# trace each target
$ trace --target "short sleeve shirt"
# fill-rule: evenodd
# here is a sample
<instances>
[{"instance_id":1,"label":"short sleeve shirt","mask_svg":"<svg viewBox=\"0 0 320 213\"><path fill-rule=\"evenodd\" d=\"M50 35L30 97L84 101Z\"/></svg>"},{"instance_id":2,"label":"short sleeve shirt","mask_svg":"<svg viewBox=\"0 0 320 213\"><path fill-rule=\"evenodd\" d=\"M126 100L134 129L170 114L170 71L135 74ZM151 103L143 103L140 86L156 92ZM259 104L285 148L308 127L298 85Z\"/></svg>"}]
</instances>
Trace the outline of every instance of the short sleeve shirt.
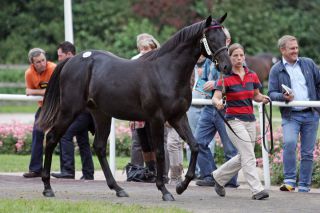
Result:
<instances>
[{"instance_id":1,"label":"short sleeve shirt","mask_svg":"<svg viewBox=\"0 0 320 213\"><path fill-rule=\"evenodd\" d=\"M215 89L222 91L223 86L222 83L224 82L225 91L226 99L226 111L225 115L227 120L238 119L244 121L255 121L255 119L252 100L254 96L254 90L261 88L261 84L255 72L251 71L246 67L244 67L245 71L245 74L242 81L239 75L235 74L233 72L229 75L224 76L223 81L219 79L215 87Z\"/></svg>"},{"instance_id":2,"label":"short sleeve shirt","mask_svg":"<svg viewBox=\"0 0 320 213\"><path fill-rule=\"evenodd\" d=\"M29 68L26 70L25 75L25 80L26 88L33 89L41 89L40 84L44 82L49 82L49 80L56 66L56 64L48 61L47 64L46 70L44 71L40 74L36 71L32 63ZM39 101L37 105L42 106L42 101Z\"/></svg>"}]
</instances>

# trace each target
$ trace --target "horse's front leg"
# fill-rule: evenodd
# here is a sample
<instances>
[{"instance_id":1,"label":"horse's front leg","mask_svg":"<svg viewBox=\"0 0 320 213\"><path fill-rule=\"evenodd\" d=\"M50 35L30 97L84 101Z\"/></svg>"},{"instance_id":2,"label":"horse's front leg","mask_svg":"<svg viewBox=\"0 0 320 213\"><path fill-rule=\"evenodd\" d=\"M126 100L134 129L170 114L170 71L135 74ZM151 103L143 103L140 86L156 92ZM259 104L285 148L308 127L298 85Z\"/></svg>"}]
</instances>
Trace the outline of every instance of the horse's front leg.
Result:
<instances>
[{"instance_id":1,"label":"horse's front leg","mask_svg":"<svg viewBox=\"0 0 320 213\"><path fill-rule=\"evenodd\" d=\"M52 129L51 129L46 136L46 140L45 153L44 165L42 173L42 180L44 184L44 188L43 195L46 197L54 197L55 195L51 187L50 180L50 173L51 169L52 159L53 152L59 140L57 139L57 135L53 132L56 132Z\"/></svg>"},{"instance_id":2,"label":"horse's front leg","mask_svg":"<svg viewBox=\"0 0 320 213\"><path fill-rule=\"evenodd\" d=\"M186 114L185 114L178 120L173 120L169 121L170 125L172 125L179 135L184 141L186 141L190 148L191 152L191 158L186 175L184 181L181 182L176 185L176 193L181 194L185 191L189 184L193 179L195 175L195 171L198 153L198 146L190 128Z\"/></svg>"},{"instance_id":3,"label":"horse's front leg","mask_svg":"<svg viewBox=\"0 0 320 213\"><path fill-rule=\"evenodd\" d=\"M164 179L164 173L165 163L164 165L165 160L164 141L164 123L160 121L156 121L150 122L150 126L146 128L149 128L151 134L150 141L155 148L156 154L157 172L156 185L158 189L162 192L162 199L165 201L173 201L175 200L171 193L169 192L165 186Z\"/></svg>"},{"instance_id":4,"label":"horse's front leg","mask_svg":"<svg viewBox=\"0 0 320 213\"><path fill-rule=\"evenodd\" d=\"M108 117L101 113L94 112L93 114L92 114L95 121L95 128L96 132L94 140L94 149L95 151L106 179L108 187L111 189L116 191L116 195L119 197L129 197L129 196L125 191L125 190L120 187L115 180L110 169L108 162L106 158L106 147L108 138L110 131L111 121L111 117Z\"/></svg>"}]
</instances>

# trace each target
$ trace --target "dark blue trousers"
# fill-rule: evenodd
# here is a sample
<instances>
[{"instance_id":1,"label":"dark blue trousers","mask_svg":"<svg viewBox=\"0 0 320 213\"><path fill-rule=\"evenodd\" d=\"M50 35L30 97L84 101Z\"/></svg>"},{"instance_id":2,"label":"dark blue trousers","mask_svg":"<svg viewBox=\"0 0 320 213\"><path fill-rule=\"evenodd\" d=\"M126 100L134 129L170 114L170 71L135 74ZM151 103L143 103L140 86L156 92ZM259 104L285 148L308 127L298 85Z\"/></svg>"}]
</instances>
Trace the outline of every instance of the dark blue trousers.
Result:
<instances>
[{"instance_id":1,"label":"dark blue trousers","mask_svg":"<svg viewBox=\"0 0 320 213\"><path fill-rule=\"evenodd\" d=\"M61 138L60 145L60 168L62 173L75 174L74 148L73 138L75 135L78 144L81 158L82 166L82 172L84 177L89 178L93 178L94 172L94 166L92 158L92 153L90 147L88 133L89 129L94 125L91 115L87 112L83 112L78 116L68 129L64 136Z\"/></svg>"},{"instance_id":2,"label":"dark blue trousers","mask_svg":"<svg viewBox=\"0 0 320 213\"><path fill-rule=\"evenodd\" d=\"M35 115L35 120L32 133L32 137L31 154L31 158L29 166L29 171L39 173L42 171L43 159L43 146L44 136L44 132L41 130L36 126L36 122L41 110L41 107L39 107Z\"/></svg>"}]
</instances>

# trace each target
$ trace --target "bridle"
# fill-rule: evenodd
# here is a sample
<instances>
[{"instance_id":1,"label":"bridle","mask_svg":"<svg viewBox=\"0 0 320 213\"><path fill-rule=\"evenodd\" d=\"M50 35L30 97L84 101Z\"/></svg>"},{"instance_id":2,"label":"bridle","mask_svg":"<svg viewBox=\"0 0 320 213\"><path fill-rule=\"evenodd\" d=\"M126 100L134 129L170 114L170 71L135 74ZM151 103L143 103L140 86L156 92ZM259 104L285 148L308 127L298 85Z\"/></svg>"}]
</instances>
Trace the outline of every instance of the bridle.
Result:
<instances>
[{"instance_id":1,"label":"bridle","mask_svg":"<svg viewBox=\"0 0 320 213\"><path fill-rule=\"evenodd\" d=\"M205 50L207 54L207 55L211 56L211 60L215 63L216 67L218 67L218 62L216 58L221 52L228 49L227 46L223 46L217 50L216 51L212 51L210 47L206 38L206 37L205 33L210 30L213 29L217 29L221 28L222 30L223 26L221 25L213 25L204 29L202 35L203 33L200 43L203 44Z\"/></svg>"}]
</instances>

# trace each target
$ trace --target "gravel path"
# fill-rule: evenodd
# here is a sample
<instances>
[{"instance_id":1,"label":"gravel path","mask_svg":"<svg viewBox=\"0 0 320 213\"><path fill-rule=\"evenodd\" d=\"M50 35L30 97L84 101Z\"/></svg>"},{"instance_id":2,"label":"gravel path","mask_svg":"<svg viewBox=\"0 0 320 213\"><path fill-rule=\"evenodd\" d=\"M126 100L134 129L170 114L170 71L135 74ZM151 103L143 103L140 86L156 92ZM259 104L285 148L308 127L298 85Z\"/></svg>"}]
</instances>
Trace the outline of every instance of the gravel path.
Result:
<instances>
[{"instance_id":1,"label":"gravel path","mask_svg":"<svg viewBox=\"0 0 320 213\"><path fill-rule=\"evenodd\" d=\"M248 213L267 212L319 212L320 191L315 189L313 193L294 193L280 192L277 187L273 187L269 190L270 196L269 200L259 201L250 200L251 195L247 185L243 184L237 189L226 188L227 195L223 199L214 192L212 187L200 187L192 185L181 195L176 195L174 186L168 185L168 188L177 201L171 202L164 202L161 198L161 194L156 188L155 184L119 181L119 185L124 188L130 196L129 198L120 198L116 197L115 192L110 190L107 186L105 181L100 180L90 181L52 179L51 183L56 195L55 199L70 200L86 200L103 201L115 203L130 204L138 204L144 206L175 207L185 209L191 212L244 212ZM26 179L20 176L9 174L0 174L0 198L19 199L43 199L42 195L43 185L40 178Z\"/></svg>"}]
</instances>

